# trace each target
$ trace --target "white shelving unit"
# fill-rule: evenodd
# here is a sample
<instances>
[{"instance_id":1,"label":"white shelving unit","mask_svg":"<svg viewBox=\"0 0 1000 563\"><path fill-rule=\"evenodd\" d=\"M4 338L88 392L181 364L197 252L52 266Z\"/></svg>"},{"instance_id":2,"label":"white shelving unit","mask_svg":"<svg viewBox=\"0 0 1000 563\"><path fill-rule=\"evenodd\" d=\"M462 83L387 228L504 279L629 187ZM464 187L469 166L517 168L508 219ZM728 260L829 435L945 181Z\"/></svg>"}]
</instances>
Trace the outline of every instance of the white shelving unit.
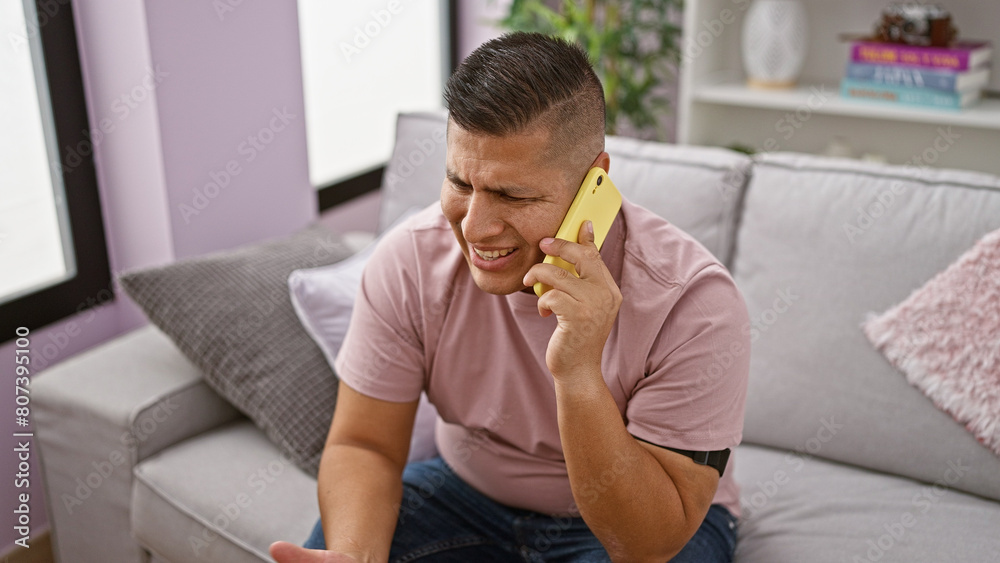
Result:
<instances>
[{"instance_id":1,"label":"white shelving unit","mask_svg":"<svg viewBox=\"0 0 1000 563\"><path fill-rule=\"evenodd\" d=\"M760 151L790 151L821 153L833 138L841 138L860 153L882 154L890 163L972 169L1000 175L1000 98L987 98L967 110L955 111L896 106L839 97L839 83L848 60L848 45L837 38L841 33L864 33L871 29L884 4L860 0L803 0L808 17L809 41L805 67L798 88L787 90L762 90L746 87L739 46L743 19L751 4L750 0L687 0L684 19L685 49L682 65L678 118L678 143L726 146L742 144ZM1000 2L982 2L975 0L952 0L942 3L950 12L962 38L989 39L1000 48ZM1000 92L1000 75L996 61L1000 53L995 51L989 89Z\"/></svg>"}]
</instances>

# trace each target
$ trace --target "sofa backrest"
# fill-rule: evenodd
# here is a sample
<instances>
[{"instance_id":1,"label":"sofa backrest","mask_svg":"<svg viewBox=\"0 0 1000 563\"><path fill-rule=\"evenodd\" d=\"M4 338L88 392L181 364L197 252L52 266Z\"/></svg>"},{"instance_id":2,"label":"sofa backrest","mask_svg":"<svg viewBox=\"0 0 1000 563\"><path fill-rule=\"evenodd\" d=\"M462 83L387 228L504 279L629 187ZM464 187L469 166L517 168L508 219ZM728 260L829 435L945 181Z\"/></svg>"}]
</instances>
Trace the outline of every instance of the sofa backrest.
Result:
<instances>
[{"instance_id":1,"label":"sofa backrest","mask_svg":"<svg viewBox=\"0 0 1000 563\"><path fill-rule=\"evenodd\" d=\"M609 136L606 149L612 156L610 175L627 198L658 213L692 235L730 267L746 299L754 326L745 434L746 442L786 449L931 482L941 480L952 464L973 465L953 487L1000 500L1000 461L948 415L938 410L870 345L859 329L867 314L886 311L951 263L984 234L1000 227L1000 178L970 172L922 170L793 154L763 155L756 160L722 149L677 146ZM400 114L397 121L396 144L383 181L379 233L410 207L436 202L445 173L445 112Z\"/></svg>"},{"instance_id":2,"label":"sofa backrest","mask_svg":"<svg viewBox=\"0 0 1000 563\"><path fill-rule=\"evenodd\" d=\"M728 266L735 233L737 211L752 163L748 156L723 149L669 145L626 138L608 137L606 145L611 157L610 176L626 198L659 214L690 234ZM382 201L378 229L380 233L410 207L428 205L438 200L445 173L445 145L446 113L404 113L398 116L395 146L382 183Z\"/></svg>"},{"instance_id":3,"label":"sofa backrest","mask_svg":"<svg viewBox=\"0 0 1000 563\"><path fill-rule=\"evenodd\" d=\"M409 209L415 207L425 207L438 200L445 175L446 135L447 114L443 111L402 113L397 116L395 139L392 155L386 167L381 186L381 201L377 234L381 234Z\"/></svg>"},{"instance_id":4,"label":"sofa backrest","mask_svg":"<svg viewBox=\"0 0 1000 563\"><path fill-rule=\"evenodd\" d=\"M660 215L694 237L728 267L730 263L736 228L739 207L751 170L752 160L746 155L724 149L674 145L620 137L607 137L606 149L611 156L609 175L626 198Z\"/></svg>"},{"instance_id":5,"label":"sofa backrest","mask_svg":"<svg viewBox=\"0 0 1000 563\"><path fill-rule=\"evenodd\" d=\"M1000 459L914 387L866 340L859 326L869 313L880 313L901 301L968 250L981 236L1000 227L1000 178L977 173L882 165L794 154L777 154L760 156L745 196L732 270L743 293L753 322L751 366L744 441L786 449L933 483L942 480L954 488L1000 500ZM967 468L955 483L956 466Z\"/></svg>"}]
</instances>

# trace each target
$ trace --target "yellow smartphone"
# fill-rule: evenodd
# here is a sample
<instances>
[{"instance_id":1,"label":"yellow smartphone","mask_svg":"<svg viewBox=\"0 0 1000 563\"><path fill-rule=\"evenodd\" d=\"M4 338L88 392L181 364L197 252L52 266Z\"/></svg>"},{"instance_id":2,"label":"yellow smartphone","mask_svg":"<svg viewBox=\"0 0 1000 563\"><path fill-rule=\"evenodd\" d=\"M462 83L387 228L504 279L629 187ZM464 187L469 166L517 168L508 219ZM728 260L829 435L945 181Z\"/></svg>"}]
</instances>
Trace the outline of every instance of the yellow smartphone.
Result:
<instances>
[{"instance_id":1,"label":"yellow smartphone","mask_svg":"<svg viewBox=\"0 0 1000 563\"><path fill-rule=\"evenodd\" d=\"M593 167L587 174L555 236L557 238L578 243L578 234L583 223L587 220L593 221L595 244L599 250L621 206L622 196L610 179L606 171L598 167ZM574 265L559 258L547 255L542 263L556 265L579 277L575 269ZM536 295L540 297L552 287L538 282L533 287Z\"/></svg>"}]
</instances>

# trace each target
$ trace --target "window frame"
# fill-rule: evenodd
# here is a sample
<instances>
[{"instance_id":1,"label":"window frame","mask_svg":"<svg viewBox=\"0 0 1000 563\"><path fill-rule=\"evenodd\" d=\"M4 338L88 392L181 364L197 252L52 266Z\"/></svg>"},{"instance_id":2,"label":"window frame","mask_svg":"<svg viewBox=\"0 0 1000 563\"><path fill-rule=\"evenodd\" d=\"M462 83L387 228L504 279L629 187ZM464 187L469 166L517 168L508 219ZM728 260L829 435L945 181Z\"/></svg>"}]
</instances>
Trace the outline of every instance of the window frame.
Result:
<instances>
[{"instance_id":1,"label":"window frame","mask_svg":"<svg viewBox=\"0 0 1000 563\"><path fill-rule=\"evenodd\" d=\"M28 34L39 33L59 154L77 274L72 278L0 305L0 341L7 342L16 338L15 330L20 326L33 330L92 308L115 300L115 290L111 282L111 274L93 153L94 146L89 137L90 128L71 2L34 1L37 21L27 23ZM68 163L72 154L80 162Z\"/></svg>"}]
</instances>

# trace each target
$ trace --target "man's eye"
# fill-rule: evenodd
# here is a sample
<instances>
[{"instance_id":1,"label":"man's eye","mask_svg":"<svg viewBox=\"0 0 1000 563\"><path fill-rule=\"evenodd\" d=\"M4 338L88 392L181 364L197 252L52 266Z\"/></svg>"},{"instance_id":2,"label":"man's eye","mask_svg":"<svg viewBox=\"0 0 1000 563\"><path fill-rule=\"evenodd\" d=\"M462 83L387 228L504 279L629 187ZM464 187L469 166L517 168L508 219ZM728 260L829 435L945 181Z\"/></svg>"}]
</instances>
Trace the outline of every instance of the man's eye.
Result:
<instances>
[{"instance_id":1,"label":"man's eye","mask_svg":"<svg viewBox=\"0 0 1000 563\"><path fill-rule=\"evenodd\" d=\"M509 195L501 195L501 198L508 202L523 203L534 201L537 198L531 197L517 197Z\"/></svg>"}]
</instances>

